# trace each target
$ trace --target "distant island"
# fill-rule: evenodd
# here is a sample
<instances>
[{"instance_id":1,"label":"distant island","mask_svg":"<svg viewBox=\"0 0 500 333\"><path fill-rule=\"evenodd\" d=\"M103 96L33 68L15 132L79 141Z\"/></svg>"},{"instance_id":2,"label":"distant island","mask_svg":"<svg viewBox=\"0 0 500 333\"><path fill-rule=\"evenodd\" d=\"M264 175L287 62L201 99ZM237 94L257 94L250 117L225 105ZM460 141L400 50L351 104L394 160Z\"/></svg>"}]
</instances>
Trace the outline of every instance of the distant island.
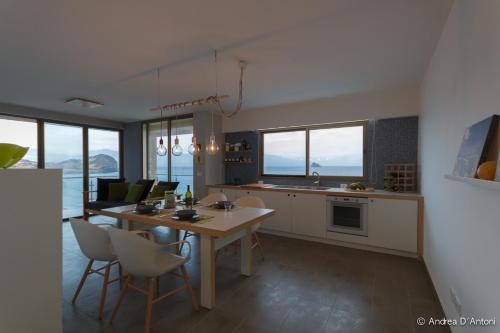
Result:
<instances>
[{"instance_id":1,"label":"distant island","mask_svg":"<svg viewBox=\"0 0 500 333\"><path fill-rule=\"evenodd\" d=\"M89 173L110 173L118 171L118 163L115 158L106 154L97 154L89 157ZM58 162L47 162L46 165L47 168L58 168L65 169L65 172L72 173L78 173L82 171L83 165L81 159L69 159ZM17 163L16 168L37 168L37 163L33 161L23 159Z\"/></svg>"},{"instance_id":2,"label":"distant island","mask_svg":"<svg viewBox=\"0 0 500 333\"><path fill-rule=\"evenodd\" d=\"M314 162L313 162L311 163L311 167L313 167L318 168L322 166L318 163Z\"/></svg>"}]
</instances>

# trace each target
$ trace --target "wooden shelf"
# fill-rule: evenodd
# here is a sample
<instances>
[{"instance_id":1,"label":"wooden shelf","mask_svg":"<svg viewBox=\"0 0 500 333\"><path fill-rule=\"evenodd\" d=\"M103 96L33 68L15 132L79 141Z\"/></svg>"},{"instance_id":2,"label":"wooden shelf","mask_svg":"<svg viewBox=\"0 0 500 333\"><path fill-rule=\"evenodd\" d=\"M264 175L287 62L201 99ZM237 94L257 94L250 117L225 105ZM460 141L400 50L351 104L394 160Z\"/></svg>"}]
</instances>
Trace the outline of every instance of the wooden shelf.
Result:
<instances>
[{"instance_id":1,"label":"wooden shelf","mask_svg":"<svg viewBox=\"0 0 500 333\"><path fill-rule=\"evenodd\" d=\"M460 182L474 185L492 190L500 190L500 182L496 181L482 180L482 179L463 177L447 174L443 177L446 179Z\"/></svg>"},{"instance_id":2,"label":"wooden shelf","mask_svg":"<svg viewBox=\"0 0 500 333\"><path fill-rule=\"evenodd\" d=\"M224 164L251 164L254 162L226 162L225 160Z\"/></svg>"},{"instance_id":3,"label":"wooden shelf","mask_svg":"<svg viewBox=\"0 0 500 333\"><path fill-rule=\"evenodd\" d=\"M251 149L247 150L243 150L235 151L225 151L225 153L248 153L254 151Z\"/></svg>"}]
</instances>

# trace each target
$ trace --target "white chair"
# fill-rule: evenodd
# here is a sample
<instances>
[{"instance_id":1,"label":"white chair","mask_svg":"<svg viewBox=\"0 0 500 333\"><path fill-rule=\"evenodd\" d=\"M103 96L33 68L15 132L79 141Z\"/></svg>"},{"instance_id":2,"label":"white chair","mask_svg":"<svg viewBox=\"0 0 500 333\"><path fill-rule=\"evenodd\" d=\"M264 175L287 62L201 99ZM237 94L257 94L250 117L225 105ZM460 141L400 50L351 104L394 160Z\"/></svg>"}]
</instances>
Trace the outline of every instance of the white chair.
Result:
<instances>
[{"instance_id":1,"label":"white chair","mask_svg":"<svg viewBox=\"0 0 500 333\"><path fill-rule=\"evenodd\" d=\"M221 192L215 192L209 194L200 200L199 204L203 205L204 206L208 206L213 204L218 201L227 201L227 198L225 194ZM183 239L184 242L188 237L195 235L196 234L188 231L185 231ZM182 243L179 249L179 254L182 254L183 245Z\"/></svg>"},{"instance_id":2,"label":"white chair","mask_svg":"<svg viewBox=\"0 0 500 333\"><path fill-rule=\"evenodd\" d=\"M111 317L111 322L113 321L124 298L130 288L131 288L147 295L147 301L144 331L149 332L151 321L152 305L164 298L186 288L191 297L193 306L197 311L198 305L194 292L190 283L188 274L184 265L189 261L191 253L191 246L189 242L182 241L164 245L160 245L154 242L125 231L113 228L109 230L110 238L116 253L123 267L128 274L127 278ZM168 272L180 277L184 280L184 284L160 296L154 297L154 291L157 278ZM169 247L175 246L181 243L187 243L189 250L188 255L184 257L170 253L165 250ZM147 290L143 290L132 283L133 277L147 278ZM171 272L179 267L181 274Z\"/></svg>"},{"instance_id":3,"label":"white chair","mask_svg":"<svg viewBox=\"0 0 500 333\"><path fill-rule=\"evenodd\" d=\"M95 273L104 277L103 283L98 317L101 321L106 299L108 285L113 282L120 281L122 273L120 264L113 250L107 229L103 227L113 228L113 225L105 223L97 224L93 224L85 220L81 219L70 218L70 223L82 253L90 260L82 277L71 303L75 304L78 296L88 276ZM111 267L118 263L119 273L119 277L109 281ZM107 263L103 266L96 269L92 268L94 261L102 261ZM104 269L104 273L100 272Z\"/></svg>"},{"instance_id":4,"label":"white chair","mask_svg":"<svg viewBox=\"0 0 500 333\"><path fill-rule=\"evenodd\" d=\"M235 206L245 207L260 208L266 208L264 201L260 198L255 196L244 196L239 198L235 202ZM258 247L261 254L262 258L264 258L264 251L257 233L257 231L261 225L261 223L258 223L252 226L252 234L254 241L252 245L252 249Z\"/></svg>"},{"instance_id":5,"label":"white chair","mask_svg":"<svg viewBox=\"0 0 500 333\"><path fill-rule=\"evenodd\" d=\"M210 205L218 201L227 201L227 198L225 194L221 192L215 192L209 194L200 200L200 204L206 206Z\"/></svg>"}]
</instances>

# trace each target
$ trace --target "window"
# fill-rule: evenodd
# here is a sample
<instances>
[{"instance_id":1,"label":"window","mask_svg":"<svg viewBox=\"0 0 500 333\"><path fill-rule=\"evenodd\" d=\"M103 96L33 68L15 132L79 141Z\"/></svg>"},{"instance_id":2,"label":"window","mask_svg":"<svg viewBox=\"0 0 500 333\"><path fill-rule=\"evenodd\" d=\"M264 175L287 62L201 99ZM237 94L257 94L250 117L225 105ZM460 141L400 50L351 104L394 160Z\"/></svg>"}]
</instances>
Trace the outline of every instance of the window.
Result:
<instances>
[{"instance_id":1,"label":"window","mask_svg":"<svg viewBox=\"0 0 500 333\"><path fill-rule=\"evenodd\" d=\"M340 124L306 127L297 129L262 132L261 138L262 142L262 154L261 175L266 176L310 176L317 171L321 176L334 177L361 178L365 176L364 169L364 146L366 122L351 122Z\"/></svg>"},{"instance_id":2,"label":"window","mask_svg":"<svg viewBox=\"0 0 500 333\"><path fill-rule=\"evenodd\" d=\"M178 192L185 192L187 185L191 185L191 191L193 191L193 156L188 153L188 148L191 143L193 132L193 118L184 118L179 120L169 119L163 121L163 130L161 131L160 122L145 123L144 127L147 149L147 155L145 159L147 163L146 168L147 172L146 175L148 179L156 179L160 181L179 181ZM183 149L182 155L178 156L171 155L171 149L177 132L180 144ZM168 149L167 155L163 156L158 156L156 152L161 136L161 132L164 144Z\"/></svg>"},{"instance_id":3,"label":"window","mask_svg":"<svg viewBox=\"0 0 500 333\"><path fill-rule=\"evenodd\" d=\"M90 200L96 200L96 192L92 191L97 189L97 178L120 178L120 134L118 131L89 128L88 132L89 166L89 184L90 196Z\"/></svg>"},{"instance_id":4,"label":"window","mask_svg":"<svg viewBox=\"0 0 500 333\"><path fill-rule=\"evenodd\" d=\"M262 137L263 143L263 155L264 159L263 168L263 174L268 175L297 175L306 176L306 130L299 130L297 131L290 131L263 133Z\"/></svg>"},{"instance_id":5,"label":"window","mask_svg":"<svg viewBox=\"0 0 500 333\"><path fill-rule=\"evenodd\" d=\"M83 157L83 128L80 126L74 126L49 123L44 123L44 138L45 168L50 169L62 169L63 173L63 218L67 218L75 216L81 216L83 213L83 205L82 194L84 186Z\"/></svg>"},{"instance_id":6,"label":"window","mask_svg":"<svg viewBox=\"0 0 500 333\"><path fill-rule=\"evenodd\" d=\"M37 126L37 121L35 120L14 117L0 116L0 143L10 143L25 147L29 147L28 151L21 161L20 161L10 168L35 169L38 167Z\"/></svg>"}]
</instances>

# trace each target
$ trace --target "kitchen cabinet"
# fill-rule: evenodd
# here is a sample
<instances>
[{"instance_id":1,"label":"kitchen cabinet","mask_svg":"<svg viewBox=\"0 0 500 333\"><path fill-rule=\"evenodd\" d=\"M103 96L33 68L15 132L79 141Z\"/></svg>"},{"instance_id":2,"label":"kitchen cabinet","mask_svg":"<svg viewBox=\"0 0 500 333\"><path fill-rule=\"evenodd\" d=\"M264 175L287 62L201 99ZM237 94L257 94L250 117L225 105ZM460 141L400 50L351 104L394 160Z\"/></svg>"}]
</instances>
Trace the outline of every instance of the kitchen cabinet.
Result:
<instances>
[{"instance_id":1,"label":"kitchen cabinet","mask_svg":"<svg viewBox=\"0 0 500 333\"><path fill-rule=\"evenodd\" d=\"M415 253L417 252L417 237L418 215L418 202L413 200L384 199L376 198L370 198L368 204L368 227L369 243L374 246Z\"/></svg>"},{"instance_id":2,"label":"kitchen cabinet","mask_svg":"<svg viewBox=\"0 0 500 333\"><path fill-rule=\"evenodd\" d=\"M326 237L326 217L327 213L326 208L326 200L324 195L300 194L292 194L291 197L292 204L291 208L292 214L292 232L296 234L324 238Z\"/></svg>"},{"instance_id":3,"label":"kitchen cabinet","mask_svg":"<svg viewBox=\"0 0 500 333\"><path fill-rule=\"evenodd\" d=\"M274 209L275 213L270 220L263 223L262 228L266 229L279 231L286 232L292 232L292 209L291 194L283 192L259 191L259 196L265 203L267 208Z\"/></svg>"}]
</instances>

